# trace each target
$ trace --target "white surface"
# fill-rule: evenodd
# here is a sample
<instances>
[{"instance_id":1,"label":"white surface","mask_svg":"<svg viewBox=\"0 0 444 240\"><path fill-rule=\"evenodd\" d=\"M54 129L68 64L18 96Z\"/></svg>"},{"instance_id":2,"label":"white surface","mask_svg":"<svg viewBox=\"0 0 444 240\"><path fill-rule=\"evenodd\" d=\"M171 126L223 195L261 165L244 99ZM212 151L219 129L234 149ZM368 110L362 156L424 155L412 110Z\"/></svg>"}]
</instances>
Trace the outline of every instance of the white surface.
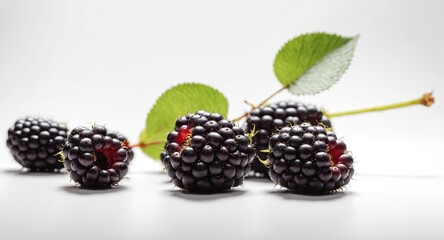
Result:
<instances>
[{"instance_id":1,"label":"white surface","mask_svg":"<svg viewBox=\"0 0 444 240\"><path fill-rule=\"evenodd\" d=\"M138 151L128 177L119 188L109 191L90 191L74 188L67 175L20 174L4 143L0 146L0 238L6 240L42 238L54 239L245 239L252 236L258 239L276 238L301 239L444 239L442 203L444 195L444 160L441 153L444 130L442 126L444 111L442 104L444 40L444 3L440 1L185 1L172 0L158 2L138 1L2 1L0 5L0 127L5 132L19 116L38 115L68 122L70 127L97 122L123 132L134 142L143 128L146 114L160 93L176 83L193 81L209 84L221 90L230 100L230 117L234 117L246 110L243 100L258 102L280 86L272 73L272 61L277 50L288 39L305 32L322 31L361 36L353 62L341 81L327 92L312 96L294 98L302 101L315 103L332 111L345 110L411 99L433 89L438 101L431 109L416 107L383 113L333 119L338 136L343 136L357 161L355 179L344 193L326 197L311 197L285 193L267 182L247 181L245 187L227 194L207 195L183 194L167 182L168 178L160 173L161 167ZM285 92L277 99L287 99L292 96Z\"/></svg>"},{"instance_id":2,"label":"white surface","mask_svg":"<svg viewBox=\"0 0 444 240\"><path fill-rule=\"evenodd\" d=\"M444 192L442 186L442 176L393 176L372 174L357 174L347 191L329 196L306 196L294 194L274 186L271 182L255 180L245 182L244 186L229 193L206 195L185 194L173 187L166 175L154 169L159 168L156 164L147 161L143 162L139 159L132 167L128 178L123 181L120 186L112 190L87 190L74 187L65 174L52 175L38 174L21 174L14 168L2 168L0 178L2 193L1 219L2 239L39 239L43 237L51 239L200 239L442 239L444 232L441 219L443 215L442 198Z\"/></svg>"}]
</instances>

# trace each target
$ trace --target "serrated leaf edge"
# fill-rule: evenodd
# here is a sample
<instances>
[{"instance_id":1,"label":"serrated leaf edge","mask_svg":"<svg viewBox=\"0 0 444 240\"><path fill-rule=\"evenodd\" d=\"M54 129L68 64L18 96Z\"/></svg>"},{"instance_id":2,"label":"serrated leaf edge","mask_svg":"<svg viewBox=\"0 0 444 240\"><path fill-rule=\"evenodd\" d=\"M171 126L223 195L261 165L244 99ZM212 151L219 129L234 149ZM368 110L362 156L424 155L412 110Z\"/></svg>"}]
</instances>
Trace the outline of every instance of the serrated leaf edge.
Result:
<instances>
[{"instance_id":1,"label":"serrated leaf edge","mask_svg":"<svg viewBox=\"0 0 444 240\"><path fill-rule=\"evenodd\" d=\"M171 87L166 90L156 98L155 102L151 107L147 115L145 122L145 126L139 135L139 141L142 141L142 139L147 140L157 140L159 139L151 138L148 136L145 137L146 131L146 124L152 113L153 108L155 107L160 98L169 91L170 91L183 85L199 85L203 86L208 87L217 92L224 98L227 104L227 112L221 115L228 115L229 102L225 95L222 92L215 88L209 85L200 83L188 82L184 82ZM150 156L146 150L149 148L153 148L157 146L159 146L160 151L166 143L166 138L168 133L166 133L165 138L164 136L165 141L162 143L153 144L148 146L142 147L141 150L147 155L155 160L160 160L157 158L152 157L154 156ZM162 133L160 130L155 132L151 135L155 136ZM184 113L183 115L185 115L192 112L187 111L189 112ZM177 118L181 117L182 115L178 115ZM157 129L161 129L163 128L159 128ZM205 110L208 111L210 110Z\"/></svg>"},{"instance_id":2,"label":"serrated leaf edge","mask_svg":"<svg viewBox=\"0 0 444 240\"><path fill-rule=\"evenodd\" d=\"M313 91L308 89L300 88L301 82L303 85L305 77L312 72L316 72L312 70L322 64L329 59L329 56L333 56L342 51L345 52L350 52L351 57L347 59L347 62L344 69L342 71L341 75L345 73L348 69L354 56L355 49L360 36L357 35L353 37L350 37L348 42L342 46L334 50L327 54L323 57L315 64L304 72L299 78L295 80L293 84L287 85L288 90L292 93L298 95L311 95L319 93L326 90L330 88L337 83L340 79L340 77L332 83L328 83L327 86L322 87L317 90ZM321 80L321 83L326 81ZM341 37L341 36L334 34L335 35Z\"/></svg>"}]
</instances>

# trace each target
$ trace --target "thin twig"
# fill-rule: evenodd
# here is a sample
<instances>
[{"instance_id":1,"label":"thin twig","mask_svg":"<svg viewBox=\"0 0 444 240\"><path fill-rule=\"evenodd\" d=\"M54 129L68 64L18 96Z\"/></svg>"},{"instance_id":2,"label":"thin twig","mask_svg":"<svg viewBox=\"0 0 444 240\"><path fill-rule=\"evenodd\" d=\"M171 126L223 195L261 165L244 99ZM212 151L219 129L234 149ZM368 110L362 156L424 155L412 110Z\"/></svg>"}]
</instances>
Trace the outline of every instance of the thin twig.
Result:
<instances>
[{"instance_id":1,"label":"thin twig","mask_svg":"<svg viewBox=\"0 0 444 240\"><path fill-rule=\"evenodd\" d=\"M288 88L288 86L285 86L281 88L273 93L268 97L258 104L256 105L252 104L248 102L246 102L247 104L251 106L251 110L232 120L234 121L238 121L249 115L253 110L263 106L265 104L272 98L284 90Z\"/></svg>"},{"instance_id":2,"label":"thin twig","mask_svg":"<svg viewBox=\"0 0 444 240\"><path fill-rule=\"evenodd\" d=\"M329 118L358 114L372 112L382 111L410 106L417 105L423 105L428 107L435 103L435 99L431 92L430 93L426 93L421 96L420 98L403 102L398 103L379 106L361 109L347 111L332 113L325 113L325 115Z\"/></svg>"}]
</instances>

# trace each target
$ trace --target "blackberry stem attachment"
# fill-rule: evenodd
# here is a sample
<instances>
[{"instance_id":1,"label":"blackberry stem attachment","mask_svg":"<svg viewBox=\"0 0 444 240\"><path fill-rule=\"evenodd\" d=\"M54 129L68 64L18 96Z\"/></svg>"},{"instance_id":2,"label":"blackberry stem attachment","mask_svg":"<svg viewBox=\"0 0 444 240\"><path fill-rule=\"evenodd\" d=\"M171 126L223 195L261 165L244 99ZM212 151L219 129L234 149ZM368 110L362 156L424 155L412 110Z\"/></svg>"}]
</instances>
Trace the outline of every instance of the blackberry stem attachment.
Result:
<instances>
[{"instance_id":1,"label":"blackberry stem attachment","mask_svg":"<svg viewBox=\"0 0 444 240\"><path fill-rule=\"evenodd\" d=\"M428 93L424 93L420 98L403 102L386 105L379 106L367 108L348 111L332 113L323 113L329 118L338 117L364 113L382 111L410 106L417 105L423 105L428 107L434 104L435 100L435 99L432 92Z\"/></svg>"},{"instance_id":2,"label":"blackberry stem attachment","mask_svg":"<svg viewBox=\"0 0 444 240\"><path fill-rule=\"evenodd\" d=\"M142 148L146 147L150 145L162 144L166 142L163 141L152 141L148 142L140 142L136 144L129 145L128 148L132 149L133 148L139 147Z\"/></svg>"},{"instance_id":3,"label":"blackberry stem attachment","mask_svg":"<svg viewBox=\"0 0 444 240\"><path fill-rule=\"evenodd\" d=\"M259 104L255 105L246 101L243 101L251 107L251 110L232 120L235 121L237 121L236 122L244 118L250 114L253 110L261 107L265 104L272 98L284 90L288 88L288 86L284 86L273 93L261 102Z\"/></svg>"},{"instance_id":4,"label":"blackberry stem attachment","mask_svg":"<svg viewBox=\"0 0 444 240\"><path fill-rule=\"evenodd\" d=\"M246 100L244 100L244 103L248 105L252 108L257 108L255 107L257 106L252 103Z\"/></svg>"}]
</instances>

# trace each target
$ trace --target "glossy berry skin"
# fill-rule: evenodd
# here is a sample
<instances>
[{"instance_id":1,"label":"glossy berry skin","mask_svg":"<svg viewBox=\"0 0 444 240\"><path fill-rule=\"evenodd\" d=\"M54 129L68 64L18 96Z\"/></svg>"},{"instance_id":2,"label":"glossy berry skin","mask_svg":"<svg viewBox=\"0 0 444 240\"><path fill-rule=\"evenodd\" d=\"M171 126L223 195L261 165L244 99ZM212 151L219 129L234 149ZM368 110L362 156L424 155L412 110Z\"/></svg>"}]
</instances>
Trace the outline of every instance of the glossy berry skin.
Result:
<instances>
[{"instance_id":1,"label":"glossy berry skin","mask_svg":"<svg viewBox=\"0 0 444 240\"><path fill-rule=\"evenodd\" d=\"M62 150L64 142L66 141L68 129L63 125L54 121L38 118L27 117L27 118L17 120L14 124L8 131L8 135L6 143L11 153L16 161L25 168L28 168L32 171L44 171L51 172L63 168L63 163L60 162L61 158L57 153L58 153Z\"/></svg>"},{"instance_id":2,"label":"glossy berry skin","mask_svg":"<svg viewBox=\"0 0 444 240\"><path fill-rule=\"evenodd\" d=\"M250 164L253 159L255 154L254 149L250 144L249 140L243 129L224 119L220 114L198 111L197 113L189 114L178 119L174 131L168 134L165 150L161 155L166 171L176 186L191 192L200 192L207 193L225 191L242 184L244 180L244 176L251 170Z\"/></svg>"},{"instance_id":3,"label":"glossy berry skin","mask_svg":"<svg viewBox=\"0 0 444 240\"><path fill-rule=\"evenodd\" d=\"M353 176L354 171L353 164L353 158L347 150L345 143L341 140L337 138L335 134L327 130L323 126L305 123L289 127L284 127L270 138L270 151L268 157L268 161L270 165L269 173L270 177L273 181L281 186L301 193L316 194L327 194L339 189L348 184Z\"/></svg>"},{"instance_id":4,"label":"glossy berry skin","mask_svg":"<svg viewBox=\"0 0 444 240\"><path fill-rule=\"evenodd\" d=\"M269 139L274 132L283 127L308 122L314 125L316 125L320 123L327 127L331 127L331 122L327 117L323 115L322 111L314 105L304 104L293 101L283 101L276 103L253 110L247 118L246 123L246 131L250 133L253 129L257 132L253 138L253 144L255 147L257 156L252 163L252 176L262 177L267 175L268 169L257 159L267 160L267 153L263 151L268 149Z\"/></svg>"},{"instance_id":5,"label":"glossy berry skin","mask_svg":"<svg viewBox=\"0 0 444 240\"><path fill-rule=\"evenodd\" d=\"M117 184L123 178L127 175L129 163L133 158L134 154L125 136L109 130L105 126L96 125L91 129L84 127L78 127L72 130L67 140L63 149L64 165L70 174L71 179L82 186L89 188L106 188Z\"/></svg>"}]
</instances>

